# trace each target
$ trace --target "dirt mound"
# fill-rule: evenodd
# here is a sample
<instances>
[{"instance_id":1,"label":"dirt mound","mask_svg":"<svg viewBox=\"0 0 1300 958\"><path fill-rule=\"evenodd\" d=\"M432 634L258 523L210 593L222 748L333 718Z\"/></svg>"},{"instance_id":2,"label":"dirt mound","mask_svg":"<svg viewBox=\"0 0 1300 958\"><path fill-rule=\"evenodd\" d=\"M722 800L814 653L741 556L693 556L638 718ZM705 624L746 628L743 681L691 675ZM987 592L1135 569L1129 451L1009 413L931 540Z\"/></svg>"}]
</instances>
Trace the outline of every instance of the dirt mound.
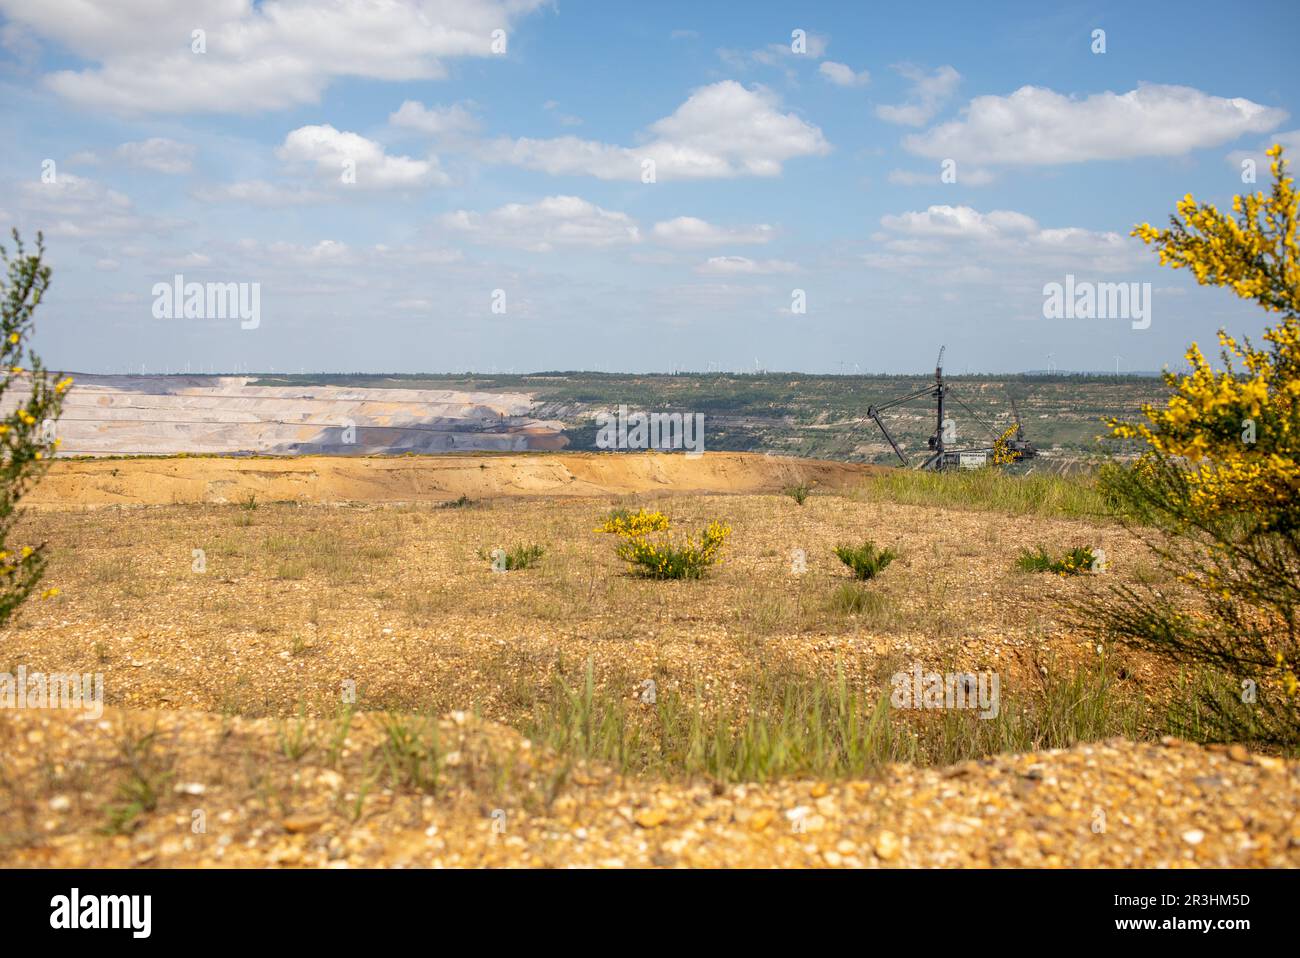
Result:
<instances>
[{"instance_id":1,"label":"dirt mound","mask_svg":"<svg viewBox=\"0 0 1300 958\"><path fill-rule=\"evenodd\" d=\"M849 488L881 467L740 453L706 453L698 457L658 453L577 453L366 458L306 457L283 458L173 458L79 461L58 460L24 503L39 508L121 505L156 505L245 502L251 496L262 502L409 502L516 496L599 496L662 491L704 493L773 493L802 481L827 490Z\"/></svg>"}]
</instances>

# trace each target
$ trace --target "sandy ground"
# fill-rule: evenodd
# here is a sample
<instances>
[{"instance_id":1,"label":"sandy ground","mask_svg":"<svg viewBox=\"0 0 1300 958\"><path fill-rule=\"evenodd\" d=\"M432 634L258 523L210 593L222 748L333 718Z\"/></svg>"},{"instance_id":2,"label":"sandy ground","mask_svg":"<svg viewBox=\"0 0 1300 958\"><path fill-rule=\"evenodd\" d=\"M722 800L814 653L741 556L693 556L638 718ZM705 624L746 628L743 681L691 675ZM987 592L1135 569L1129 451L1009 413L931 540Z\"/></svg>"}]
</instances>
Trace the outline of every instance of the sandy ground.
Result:
<instances>
[{"instance_id":1,"label":"sandy ground","mask_svg":"<svg viewBox=\"0 0 1300 958\"><path fill-rule=\"evenodd\" d=\"M645 680L714 708L744 710L755 675L846 673L855 686L877 692L891 671L916 663L942 670L998 671L1010 699L1033 689L1043 668L1091 660L1098 652L1060 618L1058 600L1107 586L1103 576L1060 579L1017 572L1014 560L1023 544L1105 547L1113 576L1150 576L1146 555L1117 525L891 504L852 494L865 468L713 453L698 460L663 456L483 456L448 459L138 460L57 463L38 491L43 507L24 518L17 538L52 544L47 581L60 595L28 604L0 635L0 671L102 673L107 710L101 718L48 709L0 713L0 863L31 865L795 865L1300 865L1299 765L1244 751L1115 741L934 769L897 765L873 781L782 781L743 785L623 778L605 766L569 763L516 733L558 679L579 681L588 661L598 689L635 703ZM734 526L724 563L700 582L650 582L629 577L596 526L613 505L661 507L685 531L720 517ZM897 549L901 557L870 587L878 602L863 613L839 611L829 600L849 579L831 547L868 538ZM440 716L440 780L420 786L395 773L389 742L394 716ZM1112 655L1125 695L1158 695L1168 678L1142 657ZM484 553L519 541L547 547L538 568L497 575ZM774 491L797 479L820 484L803 507ZM354 690L356 714L340 719L340 689ZM447 508L460 494L483 498L473 506ZM129 827L106 827L130 806Z\"/></svg>"}]
</instances>

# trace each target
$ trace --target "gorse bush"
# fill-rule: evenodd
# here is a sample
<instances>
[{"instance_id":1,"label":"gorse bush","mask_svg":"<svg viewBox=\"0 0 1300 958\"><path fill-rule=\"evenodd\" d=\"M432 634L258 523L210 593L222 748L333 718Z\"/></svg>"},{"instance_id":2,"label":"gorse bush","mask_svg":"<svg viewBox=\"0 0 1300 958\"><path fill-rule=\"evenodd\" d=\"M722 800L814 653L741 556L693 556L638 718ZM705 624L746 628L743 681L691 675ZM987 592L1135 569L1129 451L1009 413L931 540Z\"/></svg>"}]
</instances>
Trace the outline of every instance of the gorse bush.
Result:
<instances>
[{"instance_id":1,"label":"gorse bush","mask_svg":"<svg viewBox=\"0 0 1300 958\"><path fill-rule=\"evenodd\" d=\"M618 535L616 554L629 565L629 571L645 577L659 579L698 579L711 566L721 561L721 551L731 531L731 527L712 520L697 539L688 536L682 541L675 541L666 535L671 529L671 521L663 512L641 509L634 513L626 509L611 510L596 532Z\"/></svg>"},{"instance_id":2,"label":"gorse bush","mask_svg":"<svg viewBox=\"0 0 1300 958\"><path fill-rule=\"evenodd\" d=\"M33 315L49 287L51 270L43 264L44 246L39 232L35 254L27 254L16 229L14 258L0 245L0 258L6 269L0 284L0 399L17 386L25 394L0 421L0 625L7 621L19 605L33 592L43 575L46 561L45 544L13 546L9 543L18 514L18 502L45 471L59 442L53 435L53 425L62 411L63 397L73 381L67 377L53 384L36 354L27 345L33 332ZM47 590L47 597L58 590Z\"/></svg>"},{"instance_id":3,"label":"gorse bush","mask_svg":"<svg viewBox=\"0 0 1300 958\"><path fill-rule=\"evenodd\" d=\"M1163 407L1145 406L1142 422L1109 421L1112 436L1145 443L1145 452L1132 467L1111 469L1103 476L1109 495L1124 503L1125 511L1155 528L1143 537L1165 571L1192 590L1192 596L1147 584L1116 583L1108 597L1081 605L1081 623L1130 645L1159 653L1183 665L1217 674L1195 687L1199 723L1215 725L1221 738L1300 746L1300 457L1300 245L1297 241L1300 201L1278 145L1271 148L1272 192L1234 197L1235 219L1188 196L1179 202L1168 230L1141 224L1132 233L1159 250L1161 264L1190 269L1200 284L1225 287L1283 318L1263 334L1265 349L1220 332L1222 369L1216 371L1194 342L1187 351L1188 374L1165 374L1172 395Z\"/></svg>"},{"instance_id":4,"label":"gorse bush","mask_svg":"<svg viewBox=\"0 0 1300 958\"><path fill-rule=\"evenodd\" d=\"M1027 572L1046 572L1064 576L1077 575L1092 571L1099 571L1099 557L1090 546L1078 546L1058 558L1053 558L1044 547L1038 546L1035 550L1023 549L1016 562L1018 568Z\"/></svg>"},{"instance_id":5,"label":"gorse bush","mask_svg":"<svg viewBox=\"0 0 1300 958\"><path fill-rule=\"evenodd\" d=\"M881 572L897 557L897 553L888 548L878 550L873 541L868 541L859 546L842 545L835 547L835 553L842 563L852 571L855 577L861 580L871 580Z\"/></svg>"},{"instance_id":6,"label":"gorse bush","mask_svg":"<svg viewBox=\"0 0 1300 958\"><path fill-rule=\"evenodd\" d=\"M635 514L625 509L615 509L610 512L605 522L595 531L627 537L641 536L654 532L665 531L670 528L670 519L660 511L638 510Z\"/></svg>"},{"instance_id":7,"label":"gorse bush","mask_svg":"<svg viewBox=\"0 0 1300 958\"><path fill-rule=\"evenodd\" d=\"M655 540L646 535L625 534L617 546L617 555L629 564L629 569L635 574L656 579L699 579L709 567L721 562L721 553L732 528L715 520L709 523L697 539L688 535L682 543L663 539Z\"/></svg>"}]
</instances>

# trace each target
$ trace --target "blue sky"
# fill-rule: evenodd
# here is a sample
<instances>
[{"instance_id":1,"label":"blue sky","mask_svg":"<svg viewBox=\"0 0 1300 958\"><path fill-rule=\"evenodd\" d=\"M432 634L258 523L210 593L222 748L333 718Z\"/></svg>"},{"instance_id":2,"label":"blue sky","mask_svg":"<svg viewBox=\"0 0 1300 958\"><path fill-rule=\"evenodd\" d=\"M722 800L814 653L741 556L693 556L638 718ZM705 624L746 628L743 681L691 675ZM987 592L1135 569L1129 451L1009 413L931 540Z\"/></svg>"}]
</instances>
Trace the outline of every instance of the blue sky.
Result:
<instances>
[{"instance_id":1,"label":"blue sky","mask_svg":"<svg viewBox=\"0 0 1300 958\"><path fill-rule=\"evenodd\" d=\"M1184 192L1226 205L1243 187L1240 166L1275 141L1300 154L1300 105L1293 67L1300 17L1295 2L1141 4L616 3L516 0L369 3L223 0L0 0L0 90L6 151L0 158L0 226L45 231L56 284L39 317L38 346L50 366L92 372L207 370L403 371L765 368L816 372L924 370L947 342L950 369L1003 372L1046 367L1143 370L1178 363L1188 341L1211 342L1218 326L1257 335L1264 312L1165 269L1127 233L1137 221L1163 222ZM1150 327L1119 318L1044 319L1043 287L1072 275L1080 282L1152 284ZM261 313L255 329L225 317L156 318L153 287L181 273L187 282L259 284ZM1093 30L1105 30L1105 53L1093 53ZM940 181L944 161L955 162L956 182Z\"/></svg>"}]
</instances>

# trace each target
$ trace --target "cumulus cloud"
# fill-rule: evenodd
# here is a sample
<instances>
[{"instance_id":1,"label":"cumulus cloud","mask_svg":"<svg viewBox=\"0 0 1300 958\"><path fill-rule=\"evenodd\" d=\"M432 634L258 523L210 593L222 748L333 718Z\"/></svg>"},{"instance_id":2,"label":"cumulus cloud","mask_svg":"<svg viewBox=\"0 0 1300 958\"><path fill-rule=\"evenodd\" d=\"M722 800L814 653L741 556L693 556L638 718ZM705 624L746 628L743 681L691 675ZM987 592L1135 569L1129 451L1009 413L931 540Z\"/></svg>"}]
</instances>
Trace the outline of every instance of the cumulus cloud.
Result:
<instances>
[{"instance_id":1,"label":"cumulus cloud","mask_svg":"<svg viewBox=\"0 0 1300 958\"><path fill-rule=\"evenodd\" d=\"M911 186L931 186L945 182L941 179L942 168L937 166L931 171L923 171L895 169L890 172L887 178L890 183ZM994 181L994 175L988 170L973 168L958 168L956 172L956 183L967 186L984 186Z\"/></svg>"},{"instance_id":2,"label":"cumulus cloud","mask_svg":"<svg viewBox=\"0 0 1300 958\"><path fill-rule=\"evenodd\" d=\"M847 87L863 86L870 82L870 73L865 70L856 72L850 67L842 63L827 60L822 62L819 66L819 72L826 79L835 85Z\"/></svg>"},{"instance_id":3,"label":"cumulus cloud","mask_svg":"<svg viewBox=\"0 0 1300 958\"><path fill-rule=\"evenodd\" d=\"M130 197L93 180L64 172L58 175L55 182L24 181L18 189L18 209L49 236L79 238L107 235L165 233L177 226L177 221L142 215L136 211Z\"/></svg>"},{"instance_id":4,"label":"cumulus cloud","mask_svg":"<svg viewBox=\"0 0 1300 958\"><path fill-rule=\"evenodd\" d=\"M711 257L698 267L696 271L702 274L726 274L724 275L787 273L796 271L797 267L794 263L773 259L760 261L741 256L727 255Z\"/></svg>"},{"instance_id":5,"label":"cumulus cloud","mask_svg":"<svg viewBox=\"0 0 1300 958\"><path fill-rule=\"evenodd\" d=\"M683 247L699 247L729 244L762 244L768 242L774 234L774 228L765 224L743 227L727 227L715 225L695 217L683 216L654 224L651 232L654 239L667 245Z\"/></svg>"},{"instance_id":6,"label":"cumulus cloud","mask_svg":"<svg viewBox=\"0 0 1300 958\"><path fill-rule=\"evenodd\" d=\"M742 71L756 65L784 70L788 77L794 77L790 65L800 60L817 60L824 56L830 40L824 35L802 31L803 52L796 53L794 49L795 38L792 31L791 41L786 43L772 43L762 48L750 51L722 48L717 51L720 58L731 68Z\"/></svg>"},{"instance_id":7,"label":"cumulus cloud","mask_svg":"<svg viewBox=\"0 0 1300 958\"><path fill-rule=\"evenodd\" d=\"M300 266L314 266L326 264L341 264L352 261L354 257L353 250L344 243L326 238L312 245L298 244L280 241L260 246L267 258L275 262Z\"/></svg>"},{"instance_id":8,"label":"cumulus cloud","mask_svg":"<svg viewBox=\"0 0 1300 958\"><path fill-rule=\"evenodd\" d=\"M214 203L229 202L271 208L304 205L325 202L331 198L329 193L299 185L290 186L257 179L201 188L195 191L195 197L203 202Z\"/></svg>"},{"instance_id":9,"label":"cumulus cloud","mask_svg":"<svg viewBox=\"0 0 1300 958\"><path fill-rule=\"evenodd\" d=\"M547 252L559 247L582 247L601 248L639 242L640 234L637 223L625 213L606 210L576 196L552 196L532 204L511 203L486 213L462 210L445 214L438 220L445 229L464 234L476 242L517 247L539 252Z\"/></svg>"},{"instance_id":10,"label":"cumulus cloud","mask_svg":"<svg viewBox=\"0 0 1300 958\"><path fill-rule=\"evenodd\" d=\"M345 169L355 170L355 186L362 189L395 189L443 185L449 182L449 178L438 166L436 157L424 160L388 155L380 144L352 132L339 131L330 124L301 127L289 133L276 152L277 157L292 167L304 167L312 169L323 179L341 183Z\"/></svg>"},{"instance_id":11,"label":"cumulus cloud","mask_svg":"<svg viewBox=\"0 0 1300 958\"><path fill-rule=\"evenodd\" d=\"M934 158L951 157L974 163L1018 165L1043 165L1156 156L1179 156L1199 148L1221 145L1247 133L1262 133L1285 121L1287 112L1243 99L1212 96L1190 87L1147 84L1123 94L1105 92L1077 99L1041 87L1025 86L1008 96L980 96L972 100L961 118L905 138L904 146L913 153Z\"/></svg>"},{"instance_id":12,"label":"cumulus cloud","mask_svg":"<svg viewBox=\"0 0 1300 958\"><path fill-rule=\"evenodd\" d=\"M433 80L445 76L447 59L490 56L493 30L510 28L519 18L542 6L543 0L337 0L325 5L309 0L269 0L255 5L247 0L0 0L0 10L13 25L57 44L94 66L56 71L44 79L55 92L82 105L125 114L200 112L246 113L316 103L333 78L348 76L389 81ZM192 30L206 30L206 53L191 52Z\"/></svg>"},{"instance_id":13,"label":"cumulus cloud","mask_svg":"<svg viewBox=\"0 0 1300 958\"><path fill-rule=\"evenodd\" d=\"M407 99L389 118L389 123L395 127L409 129L436 138L450 138L470 136L478 132L480 125L478 120L464 104L458 103L447 107L441 106L426 107L417 101Z\"/></svg>"},{"instance_id":14,"label":"cumulus cloud","mask_svg":"<svg viewBox=\"0 0 1300 958\"><path fill-rule=\"evenodd\" d=\"M930 73L908 63L894 66L895 71L912 82L906 102L898 105L879 105L874 112L879 118L891 123L912 126L921 126L930 121L944 104L955 92L962 79L960 73L950 65L942 66Z\"/></svg>"},{"instance_id":15,"label":"cumulus cloud","mask_svg":"<svg viewBox=\"0 0 1300 958\"><path fill-rule=\"evenodd\" d=\"M114 151L117 157L132 166L166 174L183 174L191 172L197 149L192 145L165 138L151 138L143 141L123 143Z\"/></svg>"},{"instance_id":16,"label":"cumulus cloud","mask_svg":"<svg viewBox=\"0 0 1300 958\"><path fill-rule=\"evenodd\" d=\"M923 211L883 216L881 222L886 229L911 236L942 236L976 238L1029 234L1038 227L1031 217L1017 212L996 210L985 214L966 206L934 205Z\"/></svg>"},{"instance_id":17,"label":"cumulus cloud","mask_svg":"<svg viewBox=\"0 0 1300 958\"><path fill-rule=\"evenodd\" d=\"M180 270L187 269L197 269L206 267L211 265L212 261L208 255L193 251L179 256L168 256L160 258L158 262L163 268Z\"/></svg>"},{"instance_id":18,"label":"cumulus cloud","mask_svg":"<svg viewBox=\"0 0 1300 958\"><path fill-rule=\"evenodd\" d=\"M1295 162L1295 157L1300 151L1300 129L1272 134L1255 150L1237 150L1230 152L1226 158L1229 165L1240 171L1247 159L1254 161L1257 182L1267 182L1270 178L1270 160L1265 151L1276 144L1281 144L1285 149L1289 165Z\"/></svg>"},{"instance_id":19,"label":"cumulus cloud","mask_svg":"<svg viewBox=\"0 0 1300 958\"><path fill-rule=\"evenodd\" d=\"M1090 230L1077 227L1044 228L1033 218L1017 211L995 210L985 213L966 206L933 205L922 211L913 211L881 217L882 231L874 236L880 247L865 257L868 265L889 271L934 270L948 264L953 278L1004 280L1029 270L1060 269L1099 273L1129 271L1142 265L1140 243L1116 232ZM966 268L963 276L951 272L959 266Z\"/></svg>"},{"instance_id":20,"label":"cumulus cloud","mask_svg":"<svg viewBox=\"0 0 1300 958\"><path fill-rule=\"evenodd\" d=\"M640 180L645 160L653 160L657 179L726 178L744 176L775 176L781 173L784 162L797 157L826 154L831 150L820 129L791 113L781 113L776 95L761 87L749 89L734 81L724 81L696 89L674 113L649 125L643 147L627 147L574 138L498 140L485 152L488 159L558 175L588 175L607 180Z\"/></svg>"}]
</instances>

